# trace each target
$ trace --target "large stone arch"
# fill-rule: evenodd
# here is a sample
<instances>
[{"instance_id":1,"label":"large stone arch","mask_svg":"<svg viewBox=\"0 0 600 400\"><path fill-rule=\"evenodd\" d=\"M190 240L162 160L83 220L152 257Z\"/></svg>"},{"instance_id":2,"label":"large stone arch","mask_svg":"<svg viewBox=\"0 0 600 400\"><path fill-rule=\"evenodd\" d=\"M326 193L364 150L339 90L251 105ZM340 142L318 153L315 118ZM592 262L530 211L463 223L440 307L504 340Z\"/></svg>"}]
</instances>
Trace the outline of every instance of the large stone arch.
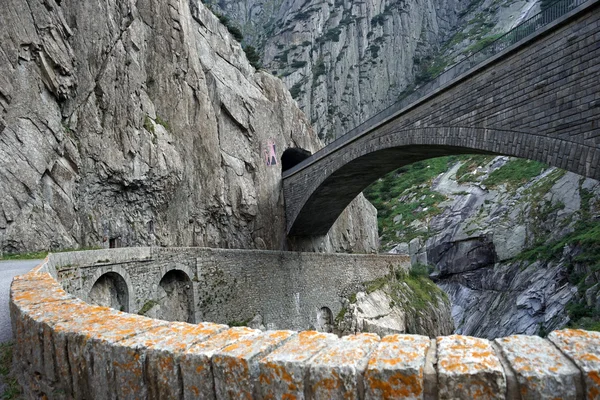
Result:
<instances>
[{"instance_id":1,"label":"large stone arch","mask_svg":"<svg viewBox=\"0 0 600 400\"><path fill-rule=\"evenodd\" d=\"M325 235L346 206L371 183L391 171L414 162L442 156L464 154L482 154L505 155L535 160L593 178L599 179L600 150L567 140L533 133L493 129L454 127L436 127L401 129L384 126L369 134L360 137L336 151L329 153L303 169L284 177L284 188L288 234L292 236L314 236Z\"/></svg>"},{"instance_id":2,"label":"large stone arch","mask_svg":"<svg viewBox=\"0 0 600 400\"><path fill-rule=\"evenodd\" d=\"M136 291L128 272L123 268L119 266L108 266L99 268L96 270L91 279L87 280L82 289L82 297L88 302L100 305L107 306L127 312L135 312L135 299ZM126 292L126 296L121 296L121 300L117 308L116 305L105 302L100 303L92 296L102 295L102 290L104 295L108 295L111 290L115 296L119 292ZM94 295L94 286L99 283ZM102 277L106 278L101 282ZM119 301L118 297L114 299Z\"/></svg>"},{"instance_id":3,"label":"large stone arch","mask_svg":"<svg viewBox=\"0 0 600 400\"><path fill-rule=\"evenodd\" d=\"M157 287L156 297L158 305L156 312L156 317L163 320L172 321L178 321L194 323L196 319L195 312L195 303L194 288L189 271L177 268L171 268L163 274L161 279Z\"/></svg>"}]
</instances>

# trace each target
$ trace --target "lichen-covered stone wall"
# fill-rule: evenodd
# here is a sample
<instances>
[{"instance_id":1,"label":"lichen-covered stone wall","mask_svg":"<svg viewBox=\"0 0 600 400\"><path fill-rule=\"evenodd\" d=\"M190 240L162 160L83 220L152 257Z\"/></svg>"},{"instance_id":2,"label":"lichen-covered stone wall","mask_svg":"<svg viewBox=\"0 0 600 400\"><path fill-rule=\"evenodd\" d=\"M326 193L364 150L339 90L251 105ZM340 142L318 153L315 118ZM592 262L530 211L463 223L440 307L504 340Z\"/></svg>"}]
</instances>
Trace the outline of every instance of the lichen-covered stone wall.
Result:
<instances>
[{"instance_id":1,"label":"lichen-covered stone wall","mask_svg":"<svg viewBox=\"0 0 600 400\"><path fill-rule=\"evenodd\" d=\"M457 335L432 339L416 335L392 335L381 338L373 333L338 338L330 334L308 331L260 331L242 327L234 328L212 323L193 324L161 321L88 304L64 291L48 271L51 263L46 262L27 274L16 278L11 287L10 310L16 339L15 366L28 398L67 399L159 399L240 399L308 398L313 399L483 399L598 398L600 394L600 333L575 330L554 331L545 339L527 336L513 336L493 341Z\"/></svg>"},{"instance_id":2,"label":"lichen-covered stone wall","mask_svg":"<svg viewBox=\"0 0 600 400\"><path fill-rule=\"evenodd\" d=\"M410 263L408 257L393 255L358 255L197 248L122 248L115 249L51 254L48 269L69 293L87 302L91 302L90 293L95 283L107 273L117 273L127 283L128 293L128 305L120 310L171 320L175 313L186 314L186 310L174 312L174 296L179 296L179 303L189 300L182 292L189 286L192 319L175 319L193 321L207 321L237 325L246 323L259 315L267 328L300 330L317 327L318 311L327 306L335 316L341 310L343 297L360 290L362 283L379 278L397 269L408 270ZM184 277L179 295L163 289L165 276L171 271L177 271ZM96 304L110 306L109 302Z\"/></svg>"}]
</instances>

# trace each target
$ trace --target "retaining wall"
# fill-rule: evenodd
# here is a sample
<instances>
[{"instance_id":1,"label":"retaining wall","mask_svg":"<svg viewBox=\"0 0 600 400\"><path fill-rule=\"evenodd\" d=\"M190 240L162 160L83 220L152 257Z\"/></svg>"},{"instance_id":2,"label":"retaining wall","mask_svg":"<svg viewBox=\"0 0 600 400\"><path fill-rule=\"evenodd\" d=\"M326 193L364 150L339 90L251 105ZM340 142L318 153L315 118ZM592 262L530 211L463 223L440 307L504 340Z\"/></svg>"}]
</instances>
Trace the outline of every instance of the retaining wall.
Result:
<instances>
[{"instance_id":1,"label":"retaining wall","mask_svg":"<svg viewBox=\"0 0 600 400\"><path fill-rule=\"evenodd\" d=\"M319 332L269 331L263 332L243 327L234 328L214 323L191 324L156 320L88 304L66 292L54 278L57 269L48 261L29 273L16 278L11 285L10 307L14 333L17 339L15 350L15 368L25 386L27 398L70 399L298 399L550 399L600 398L600 333L577 330L554 331L545 339L529 336L513 336L492 341L457 335L432 339L416 335L392 335L381 338L373 334L364 334L342 338Z\"/></svg>"}]
</instances>

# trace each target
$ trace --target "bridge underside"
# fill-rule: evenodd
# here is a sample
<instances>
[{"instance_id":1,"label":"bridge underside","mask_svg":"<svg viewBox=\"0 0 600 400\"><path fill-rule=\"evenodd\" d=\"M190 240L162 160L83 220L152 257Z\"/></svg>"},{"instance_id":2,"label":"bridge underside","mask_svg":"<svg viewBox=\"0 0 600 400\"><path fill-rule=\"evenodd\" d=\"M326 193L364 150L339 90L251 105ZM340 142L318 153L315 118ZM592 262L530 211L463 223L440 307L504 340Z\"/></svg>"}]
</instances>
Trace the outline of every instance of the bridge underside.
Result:
<instances>
[{"instance_id":1,"label":"bridge underside","mask_svg":"<svg viewBox=\"0 0 600 400\"><path fill-rule=\"evenodd\" d=\"M582 8L551 24L545 29L510 48L404 109L394 116L346 141L335 142L283 175L288 235L293 236L318 236L326 234L339 215L355 196L374 181L392 170L423 159L456 154L493 154L514 156L538 161L596 179L600 179L600 23L600 1L590 1Z\"/></svg>"},{"instance_id":2,"label":"bridge underside","mask_svg":"<svg viewBox=\"0 0 600 400\"><path fill-rule=\"evenodd\" d=\"M294 224L289 232L289 236L324 236L349 203L369 185L382 176L403 166L425 159L458 154L488 154L486 153L458 147L440 146L421 146L417 145L386 149L368 154L354 160L338 170L326 179L318 191L307 201L296 219L298 223Z\"/></svg>"}]
</instances>

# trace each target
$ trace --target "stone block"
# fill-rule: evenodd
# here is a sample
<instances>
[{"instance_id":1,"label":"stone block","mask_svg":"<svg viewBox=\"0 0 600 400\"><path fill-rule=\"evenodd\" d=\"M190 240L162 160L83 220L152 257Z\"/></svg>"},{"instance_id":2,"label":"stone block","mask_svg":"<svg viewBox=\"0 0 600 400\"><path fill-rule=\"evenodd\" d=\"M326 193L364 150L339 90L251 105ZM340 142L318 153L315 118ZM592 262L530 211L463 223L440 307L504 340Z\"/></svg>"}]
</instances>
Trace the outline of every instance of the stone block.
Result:
<instances>
[{"instance_id":1,"label":"stone block","mask_svg":"<svg viewBox=\"0 0 600 400\"><path fill-rule=\"evenodd\" d=\"M439 399L504 399L506 391L506 380L502 366L489 341L485 339L456 335L437 338L438 358L438 365Z\"/></svg>"},{"instance_id":2,"label":"stone block","mask_svg":"<svg viewBox=\"0 0 600 400\"><path fill-rule=\"evenodd\" d=\"M182 378L180 374L179 362L182 355L190 347L199 342L204 341L213 335L227 328L224 324L201 323L196 325L180 322L171 322L165 325L156 326L146 331L117 343L113 348L116 386L120 387L119 392L119 398L136 398L144 393L150 398L178 399L183 398Z\"/></svg>"},{"instance_id":3,"label":"stone block","mask_svg":"<svg viewBox=\"0 0 600 400\"><path fill-rule=\"evenodd\" d=\"M59 322L68 320L72 314L78 312L87 305L77 299L71 300L35 304L26 306L17 329L14 333L17 345L15 355L15 359L27 365L32 373L43 374L51 379L57 378L56 367L56 357L52 335L53 330L55 325Z\"/></svg>"},{"instance_id":4,"label":"stone block","mask_svg":"<svg viewBox=\"0 0 600 400\"><path fill-rule=\"evenodd\" d=\"M211 360L212 356L218 351L230 345L242 340L250 339L260 334L259 330L252 329L244 327L234 327L221 332L211 337L205 341L196 344L192 346L181 356L180 365L183 382L183 397L185 400L198 399L215 399L215 391Z\"/></svg>"},{"instance_id":5,"label":"stone block","mask_svg":"<svg viewBox=\"0 0 600 400\"><path fill-rule=\"evenodd\" d=\"M308 374L309 366L307 362L329 344L338 339L335 335L310 331L304 331L295 336L280 347L259 361L259 378L260 392L263 399L273 399L290 398L303 399L306 389L305 384Z\"/></svg>"},{"instance_id":6,"label":"stone block","mask_svg":"<svg viewBox=\"0 0 600 400\"><path fill-rule=\"evenodd\" d=\"M367 367L369 354L375 349L379 341L379 337L374 334L361 334L345 337L334 342L321 352L309 362L310 366L310 375L311 399L357 399L362 398L364 389L363 374Z\"/></svg>"},{"instance_id":7,"label":"stone block","mask_svg":"<svg viewBox=\"0 0 600 400\"><path fill-rule=\"evenodd\" d=\"M215 352L212 358L212 363L215 385L215 394L218 399L252 399L259 397L259 390L258 377L259 373L258 360L284 343L296 333L289 331L266 331L250 338L240 340Z\"/></svg>"},{"instance_id":8,"label":"stone block","mask_svg":"<svg viewBox=\"0 0 600 400\"><path fill-rule=\"evenodd\" d=\"M365 399L423 399L424 393L424 372L426 355L431 343L428 337L416 335L391 335L382 338L377 347L372 353L364 376L365 382Z\"/></svg>"},{"instance_id":9,"label":"stone block","mask_svg":"<svg viewBox=\"0 0 600 400\"><path fill-rule=\"evenodd\" d=\"M500 347L504 356L516 374L520 389L520 393L523 400L534 399L553 399L558 398L566 400L577 398L580 374L578 369L554 346L549 342L537 336L529 336L516 335L494 340Z\"/></svg>"},{"instance_id":10,"label":"stone block","mask_svg":"<svg viewBox=\"0 0 600 400\"><path fill-rule=\"evenodd\" d=\"M589 399L600 399L600 332L591 332L580 330L568 330L554 331L548 335L548 339L553 343L566 355L574 362L583 374L584 385L586 390L585 396Z\"/></svg>"},{"instance_id":11,"label":"stone block","mask_svg":"<svg viewBox=\"0 0 600 400\"><path fill-rule=\"evenodd\" d=\"M87 305L71 315L70 319L55 324L52 328L52 338L56 356L57 373L62 377L67 377L68 392L76 398L90 398L101 399L108 398L119 388L112 385L113 365L111 350L116 343L159 325L164 325L165 321L159 321L135 315L127 314L105 307Z\"/></svg>"}]
</instances>

